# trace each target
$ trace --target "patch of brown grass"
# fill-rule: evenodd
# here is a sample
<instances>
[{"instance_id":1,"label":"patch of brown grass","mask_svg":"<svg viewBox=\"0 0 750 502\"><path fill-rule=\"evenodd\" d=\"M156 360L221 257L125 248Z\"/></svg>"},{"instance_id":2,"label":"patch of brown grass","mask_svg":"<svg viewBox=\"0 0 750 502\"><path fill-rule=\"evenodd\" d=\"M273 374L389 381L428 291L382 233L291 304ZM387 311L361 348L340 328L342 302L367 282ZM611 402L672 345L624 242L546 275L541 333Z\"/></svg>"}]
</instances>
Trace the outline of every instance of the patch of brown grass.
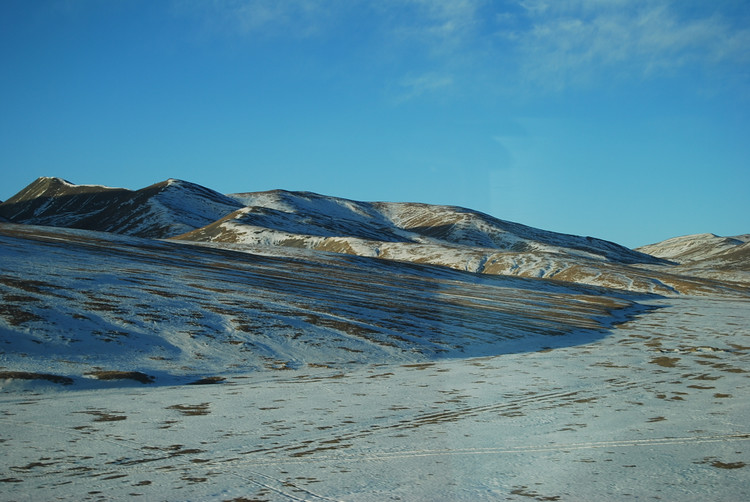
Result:
<instances>
[{"instance_id":1,"label":"patch of brown grass","mask_svg":"<svg viewBox=\"0 0 750 502\"><path fill-rule=\"evenodd\" d=\"M18 326L25 323L33 321L42 321L41 317L35 314L10 303L0 304L0 317L4 317L11 326Z\"/></svg>"},{"instance_id":2,"label":"patch of brown grass","mask_svg":"<svg viewBox=\"0 0 750 502\"><path fill-rule=\"evenodd\" d=\"M714 457L705 457L702 461L698 461L693 463L700 464L707 464L713 467L721 469L737 469L746 467L747 464L743 462L723 462L719 460Z\"/></svg>"},{"instance_id":3,"label":"patch of brown grass","mask_svg":"<svg viewBox=\"0 0 750 502\"><path fill-rule=\"evenodd\" d=\"M96 422L107 422L127 420L127 416L114 414L115 413L122 413L120 412L116 412L112 413L104 411L98 410L89 410L81 412L73 412L76 413L82 413L91 415L97 418L92 419Z\"/></svg>"},{"instance_id":4,"label":"patch of brown grass","mask_svg":"<svg viewBox=\"0 0 750 502\"><path fill-rule=\"evenodd\" d=\"M187 385L199 385L218 384L222 383L227 379L219 376L212 376L210 377L205 377L190 383Z\"/></svg>"},{"instance_id":5,"label":"patch of brown grass","mask_svg":"<svg viewBox=\"0 0 750 502\"><path fill-rule=\"evenodd\" d=\"M51 374L37 373L18 371L0 371L0 379L12 379L35 380L45 380L64 385L70 385L74 382L72 378Z\"/></svg>"},{"instance_id":6,"label":"patch of brown grass","mask_svg":"<svg viewBox=\"0 0 750 502\"><path fill-rule=\"evenodd\" d=\"M677 362L681 358L676 358L666 357L658 357L651 360L650 363L658 365L662 367L670 368L674 368Z\"/></svg>"},{"instance_id":7,"label":"patch of brown grass","mask_svg":"<svg viewBox=\"0 0 750 502\"><path fill-rule=\"evenodd\" d=\"M100 380L123 380L125 379L134 380L144 384L154 383L155 377L136 371L115 371L111 370L109 371L97 371L86 373L86 374L94 377Z\"/></svg>"},{"instance_id":8,"label":"patch of brown grass","mask_svg":"<svg viewBox=\"0 0 750 502\"><path fill-rule=\"evenodd\" d=\"M747 465L743 462L737 462L725 463L717 460L710 463L714 467L724 469L733 469L742 468Z\"/></svg>"},{"instance_id":9,"label":"patch of brown grass","mask_svg":"<svg viewBox=\"0 0 750 502\"><path fill-rule=\"evenodd\" d=\"M186 416L194 416L207 415L210 413L209 406L211 404L207 402L194 405L189 405L177 404L166 407L166 409L175 410Z\"/></svg>"}]
</instances>

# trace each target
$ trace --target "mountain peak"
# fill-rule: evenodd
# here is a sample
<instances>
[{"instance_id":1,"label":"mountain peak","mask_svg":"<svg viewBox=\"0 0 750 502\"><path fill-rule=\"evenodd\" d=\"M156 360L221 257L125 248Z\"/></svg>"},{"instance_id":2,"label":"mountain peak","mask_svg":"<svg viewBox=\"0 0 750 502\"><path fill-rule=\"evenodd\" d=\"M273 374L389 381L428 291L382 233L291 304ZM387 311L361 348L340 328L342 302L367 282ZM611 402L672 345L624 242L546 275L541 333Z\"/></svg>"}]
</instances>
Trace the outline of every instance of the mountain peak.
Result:
<instances>
[{"instance_id":1,"label":"mountain peak","mask_svg":"<svg viewBox=\"0 0 750 502\"><path fill-rule=\"evenodd\" d=\"M180 234L208 224L241 207L235 200L199 185L173 178L136 191L95 185L76 185L60 178L43 177L36 180L13 197L0 205L0 215L11 222L104 231L151 238L165 238Z\"/></svg>"},{"instance_id":2,"label":"mountain peak","mask_svg":"<svg viewBox=\"0 0 750 502\"><path fill-rule=\"evenodd\" d=\"M107 187L100 185L77 185L59 177L40 177L9 199L0 205L0 216L14 222L66 227L76 225L72 224L81 217L81 210L87 214L91 213L93 207L102 209L112 197L120 197L129 191L124 189ZM83 210L79 203L83 200L87 201Z\"/></svg>"},{"instance_id":3,"label":"mountain peak","mask_svg":"<svg viewBox=\"0 0 750 502\"><path fill-rule=\"evenodd\" d=\"M46 196L51 197L58 195L62 188L76 186L63 178L54 177L39 177L18 193L6 201L8 203L24 201Z\"/></svg>"}]
</instances>

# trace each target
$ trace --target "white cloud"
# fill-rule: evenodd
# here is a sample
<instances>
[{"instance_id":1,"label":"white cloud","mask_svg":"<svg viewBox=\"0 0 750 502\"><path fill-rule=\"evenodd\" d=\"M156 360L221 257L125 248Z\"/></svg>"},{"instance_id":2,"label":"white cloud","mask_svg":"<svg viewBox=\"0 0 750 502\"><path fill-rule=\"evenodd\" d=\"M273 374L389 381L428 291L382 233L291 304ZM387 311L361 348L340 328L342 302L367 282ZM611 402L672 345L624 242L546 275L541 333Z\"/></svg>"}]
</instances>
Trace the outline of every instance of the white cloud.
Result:
<instances>
[{"instance_id":1,"label":"white cloud","mask_svg":"<svg viewBox=\"0 0 750 502\"><path fill-rule=\"evenodd\" d=\"M460 37L469 33L477 22L477 15L478 9L483 2L476 0L411 0L419 9L418 15L415 20L417 25L421 26L421 30L438 38Z\"/></svg>"}]
</instances>

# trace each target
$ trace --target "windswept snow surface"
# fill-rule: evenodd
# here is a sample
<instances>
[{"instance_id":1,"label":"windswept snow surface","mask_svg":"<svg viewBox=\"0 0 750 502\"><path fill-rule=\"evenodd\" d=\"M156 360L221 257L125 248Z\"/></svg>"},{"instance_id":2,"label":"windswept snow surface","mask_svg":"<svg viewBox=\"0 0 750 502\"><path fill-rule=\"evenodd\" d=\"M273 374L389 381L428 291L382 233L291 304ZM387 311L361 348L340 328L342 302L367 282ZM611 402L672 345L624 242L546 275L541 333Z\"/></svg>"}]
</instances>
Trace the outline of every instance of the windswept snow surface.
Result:
<instances>
[{"instance_id":1,"label":"windswept snow surface","mask_svg":"<svg viewBox=\"0 0 750 502\"><path fill-rule=\"evenodd\" d=\"M366 203L302 192L273 191L226 196L192 183L170 180L134 191L41 178L0 206L0 215L18 224L0 223L0 500L280 500L610 500L614 499L749 500L750 251L747 235L724 239L710 234L675 239L636 251L596 239L545 232L462 208L406 203Z\"/></svg>"},{"instance_id":2,"label":"windswept snow surface","mask_svg":"<svg viewBox=\"0 0 750 502\"><path fill-rule=\"evenodd\" d=\"M750 496L750 381L750 302L747 296L626 297L603 289L564 286L549 281L476 275L442 268L292 249L274 256L262 254L80 231L0 224L0 386L0 500L268 500L272 501L493 500L747 500ZM136 371L154 377L153 383L93 378L105 371ZM70 385L21 377L48 373L70 379ZM200 380L214 385L185 385Z\"/></svg>"}]
</instances>

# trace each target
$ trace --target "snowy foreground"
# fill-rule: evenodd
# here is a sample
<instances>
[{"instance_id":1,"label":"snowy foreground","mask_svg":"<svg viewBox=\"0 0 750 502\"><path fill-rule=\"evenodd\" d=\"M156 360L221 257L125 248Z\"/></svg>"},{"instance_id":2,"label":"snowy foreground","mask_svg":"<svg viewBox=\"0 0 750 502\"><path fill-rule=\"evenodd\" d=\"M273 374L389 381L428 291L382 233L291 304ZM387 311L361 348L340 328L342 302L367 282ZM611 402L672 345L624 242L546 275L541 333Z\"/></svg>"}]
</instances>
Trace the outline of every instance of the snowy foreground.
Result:
<instances>
[{"instance_id":1,"label":"snowy foreground","mask_svg":"<svg viewBox=\"0 0 750 502\"><path fill-rule=\"evenodd\" d=\"M299 249L189 243L30 225L0 225L0 500L182 500L253 501L324 500L365 501L402 500L750 500L750 392L750 298L742 285L709 284L701 296L664 297L549 280L476 274L444 267Z\"/></svg>"},{"instance_id":2,"label":"snowy foreground","mask_svg":"<svg viewBox=\"0 0 750 502\"><path fill-rule=\"evenodd\" d=\"M307 366L296 369L235 374L219 385L162 386L120 382L109 387L84 388L37 381L8 381L0 394L0 500L107 500L133 498L144 500L598 500L750 500L750 381L750 301L728 297L680 297L645 301L658 308L612 328L606 336L580 345L475 358L453 358L411 363L355 364L333 369Z\"/></svg>"}]
</instances>

